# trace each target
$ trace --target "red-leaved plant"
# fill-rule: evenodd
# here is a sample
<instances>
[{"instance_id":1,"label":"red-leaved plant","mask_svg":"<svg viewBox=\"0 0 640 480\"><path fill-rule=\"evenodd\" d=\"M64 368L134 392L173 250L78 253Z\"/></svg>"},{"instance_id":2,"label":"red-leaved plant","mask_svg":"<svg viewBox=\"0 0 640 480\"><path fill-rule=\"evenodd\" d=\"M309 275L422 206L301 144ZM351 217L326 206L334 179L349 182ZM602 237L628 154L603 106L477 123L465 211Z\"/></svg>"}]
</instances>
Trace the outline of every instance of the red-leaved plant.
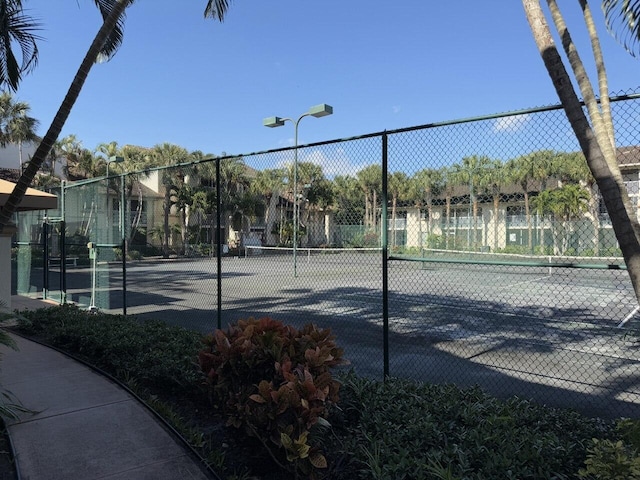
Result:
<instances>
[{"instance_id":1,"label":"red-leaved plant","mask_svg":"<svg viewBox=\"0 0 640 480\"><path fill-rule=\"evenodd\" d=\"M212 399L220 404L228 417L228 424L245 429L248 434L259 439L275 460L283 466L312 478L316 478L316 469L326 469L327 462L320 448L309 444L309 429L318 424L327 425L328 406L337 402L339 385L329 372L332 367L345 363L342 349L337 347L329 329L320 330L310 323L300 330L276 320L267 318L241 320L229 326L226 331L218 330L204 340L206 348L199 353L200 367L207 377Z\"/></svg>"}]
</instances>

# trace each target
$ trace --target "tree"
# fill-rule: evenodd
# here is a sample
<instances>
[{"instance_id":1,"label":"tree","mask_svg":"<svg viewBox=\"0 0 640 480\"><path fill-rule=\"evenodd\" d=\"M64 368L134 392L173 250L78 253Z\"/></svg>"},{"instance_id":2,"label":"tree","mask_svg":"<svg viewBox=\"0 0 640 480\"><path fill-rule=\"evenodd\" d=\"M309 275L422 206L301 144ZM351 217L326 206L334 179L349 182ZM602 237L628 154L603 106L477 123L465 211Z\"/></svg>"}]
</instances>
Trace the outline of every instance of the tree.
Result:
<instances>
[{"instance_id":1,"label":"tree","mask_svg":"<svg viewBox=\"0 0 640 480\"><path fill-rule=\"evenodd\" d=\"M551 220L551 225L554 248L554 254L564 255L568 248L568 243L570 239L570 235L573 231L573 224L575 220L582 218L583 213L587 210L589 195L587 191L579 185L573 184L567 184L557 189L541 191L538 195L532 198L532 203L533 207L541 217L547 217Z\"/></svg>"},{"instance_id":2,"label":"tree","mask_svg":"<svg viewBox=\"0 0 640 480\"><path fill-rule=\"evenodd\" d=\"M274 216L281 191L283 190L284 171L281 169L266 169L257 172L255 179L251 183L250 188L255 192L265 197L265 230L267 243L269 243L268 239L273 229L273 226L277 220Z\"/></svg>"},{"instance_id":3,"label":"tree","mask_svg":"<svg viewBox=\"0 0 640 480\"><path fill-rule=\"evenodd\" d=\"M365 227L369 228L375 232L377 224L377 206L378 202L377 197L381 190L382 180L382 170L381 166L376 164L364 168L357 172L356 176L358 180L361 189L364 194L365 204Z\"/></svg>"},{"instance_id":4,"label":"tree","mask_svg":"<svg viewBox=\"0 0 640 480\"><path fill-rule=\"evenodd\" d=\"M613 229L619 244L636 297L640 302L640 226L622 179L617 160L604 63L592 16L586 0L579 0L591 42L598 78L600 103L595 95L590 81L580 57L555 0L547 0L553 21L576 79L588 113L588 118L574 89L569 75L554 42L539 0L522 0L525 13L541 56L592 174L597 184L612 224Z\"/></svg>"},{"instance_id":5,"label":"tree","mask_svg":"<svg viewBox=\"0 0 640 480\"><path fill-rule=\"evenodd\" d=\"M494 251L499 247L500 243L498 239L499 233L499 223L498 219L499 215L499 208L502 188L508 179L508 173L506 168L501 161L495 160L485 167L484 174L480 179L480 185L492 196L493 204L493 233Z\"/></svg>"},{"instance_id":6,"label":"tree","mask_svg":"<svg viewBox=\"0 0 640 480\"><path fill-rule=\"evenodd\" d=\"M454 176L458 184L468 185L472 214L473 234L469 242L468 248L474 246L477 241L477 223L479 211L479 202L478 193L482 188L483 179L487 168L491 165L491 161L488 157L475 155L462 158L462 163L454 165Z\"/></svg>"},{"instance_id":7,"label":"tree","mask_svg":"<svg viewBox=\"0 0 640 480\"><path fill-rule=\"evenodd\" d=\"M528 237L528 247L529 251L533 251L533 227L531 217L531 212L529 191L535 178L534 175L534 162L532 157L538 152L534 153L509 160L506 165L508 177L515 183L520 186L523 192L525 213Z\"/></svg>"},{"instance_id":8,"label":"tree","mask_svg":"<svg viewBox=\"0 0 640 480\"><path fill-rule=\"evenodd\" d=\"M61 131L79 95L93 65L99 60L112 58L121 43L125 10L132 4L134 0L94 0L103 17L104 21L87 52L73 80L69 89L50 126L32 158L0 212L0 234L9 222L11 217L24 197L27 189L44 162ZM229 5L229 0L208 0L205 9L204 16L214 18L222 21ZM11 50L12 42L3 40L5 48L0 48L0 81L3 81L2 73L2 65L8 66L11 62L10 57L14 55ZM33 25L21 29L15 15L7 19L1 19L5 23L3 32L8 32L11 27L29 33L29 28L33 29ZM18 14L22 14L22 6L20 0L0 0L0 4L17 8ZM37 58L37 50L34 56Z\"/></svg>"},{"instance_id":9,"label":"tree","mask_svg":"<svg viewBox=\"0 0 640 480\"><path fill-rule=\"evenodd\" d=\"M454 190L459 183L459 176L454 165L450 167L442 167L440 171L442 175L442 179L443 185L442 190L444 194L445 207L444 235L444 244L445 248L449 248L449 231L451 224L451 198L452 200Z\"/></svg>"},{"instance_id":10,"label":"tree","mask_svg":"<svg viewBox=\"0 0 640 480\"><path fill-rule=\"evenodd\" d=\"M640 17L640 3L636 1L622 0L602 0L602 7L605 17L607 29L622 43L624 47L631 55L636 56L634 48L638 46L640 39L640 23L637 21ZM619 29L616 33L616 22L619 22Z\"/></svg>"},{"instance_id":11,"label":"tree","mask_svg":"<svg viewBox=\"0 0 640 480\"><path fill-rule=\"evenodd\" d=\"M180 188L184 185L184 176L181 168L166 168L161 171L162 181L164 190L163 211L163 258L169 258L169 240L171 236L171 231L169 221L170 212ZM189 154L187 150L174 144L166 143L154 146L151 153L154 163L158 166L169 166L184 163L188 158ZM187 227L181 225L181 232ZM180 215L181 220L184 217Z\"/></svg>"},{"instance_id":12,"label":"tree","mask_svg":"<svg viewBox=\"0 0 640 480\"><path fill-rule=\"evenodd\" d=\"M12 91L16 92L23 75L30 72L36 67L38 59L38 49L37 42L41 38L34 33L39 29L40 25L35 19L24 13L21 0L1 0L0 5L0 45L0 88L5 86ZM20 60L12 49L18 45L20 49Z\"/></svg>"},{"instance_id":13,"label":"tree","mask_svg":"<svg viewBox=\"0 0 640 480\"><path fill-rule=\"evenodd\" d=\"M11 93L3 91L0 95L0 146L5 147L12 142L18 144L20 172L23 167L22 146L23 142L38 140L36 133L39 121L34 118L29 116L30 107L28 103L15 100Z\"/></svg>"},{"instance_id":14,"label":"tree","mask_svg":"<svg viewBox=\"0 0 640 480\"><path fill-rule=\"evenodd\" d=\"M414 190L413 195L419 209L418 221L419 223L419 242L421 247L423 244L421 207L425 202L427 209L427 235L430 236L433 232L433 201L435 197L441 193L444 188L444 174L442 170L430 169L424 169L419 171L414 175L412 185Z\"/></svg>"},{"instance_id":15,"label":"tree","mask_svg":"<svg viewBox=\"0 0 640 480\"><path fill-rule=\"evenodd\" d=\"M398 200L402 200L406 198L408 193L408 176L403 172L393 172L388 177L388 186L387 190L391 197L392 240L392 245L393 247L397 246L397 227L396 223L397 215L397 206Z\"/></svg>"},{"instance_id":16,"label":"tree","mask_svg":"<svg viewBox=\"0 0 640 480\"><path fill-rule=\"evenodd\" d=\"M103 175L105 170L98 157L96 157L92 151L84 147L82 143L74 134L65 137L55 144L57 153L64 159L65 163L63 167L63 171L68 179L72 181L95 177Z\"/></svg>"}]
</instances>

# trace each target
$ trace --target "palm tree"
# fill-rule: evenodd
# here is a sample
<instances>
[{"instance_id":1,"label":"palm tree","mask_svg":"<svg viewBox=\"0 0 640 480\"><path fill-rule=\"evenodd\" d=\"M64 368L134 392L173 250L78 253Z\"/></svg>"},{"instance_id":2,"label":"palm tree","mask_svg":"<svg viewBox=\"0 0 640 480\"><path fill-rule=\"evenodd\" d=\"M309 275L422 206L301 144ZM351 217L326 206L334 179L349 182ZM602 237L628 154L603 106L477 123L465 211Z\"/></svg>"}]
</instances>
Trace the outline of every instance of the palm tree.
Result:
<instances>
[{"instance_id":1,"label":"palm tree","mask_svg":"<svg viewBox=\"0 0 640 480\"><path fill-rule=\"evenodd\" d=\"M414 181L413 183L415 191L414 196L420 209L424 200L427 210L427 235L430 236L433 232L433 201L435 197L439 195L444 188L444 178L443 171L434 169L427 168L419 171L413 177ZM423 245L422 236L422 223L421 212L419 211L418 219L419 221L419 241L421 246Z\"/></svg>"},{"instance_id":2,"label":"palm tree","mask_svg":"<svg viewBox=\"0 0 640 480\"><path fill-rule=\"evenodd\" d=\"M636 56L634 49L637 46L640 39L640 24L637 19L640 18L640 5L637 1L621 0L602 0L602 7L605 17L607 29L622 43L624 47L631 55Z\"/></svg>"},{"instance_id":3,"label":"palm tree","mask_svg":"<svg viewBox=\"0 0 640 480\"><path fill-rule=\"evenodd\" d=\"M0 95L0 146L4 147L11 143L18 144L20 172L23 168L22 146L23 142L34 141L38 139L36 132L39 122L34 118L29 116L30 107L28 103L15 100L11 93L3 91Z\"/></svg>"},{"instance_id":4,"label":"palm tree","mask_svg":"<svg viewBox=\"0 0 640 480\"><path fill-rule=\"evenodd\" d=\"M1 0L0 5L0 29L3 33L0 37L0 88L7 86L11 91L16 92L23 75L29 73L36 67L38 59L38 49L37 42L41 38L34 33L39 29L40 25L35 19L24 13L21 0ZM21 61L20 61L12 49L19 45Z\"/></svg>"},{"instance_id":5,"label":"palm tree","mask_svg":"<svg viewBox=\"0 0 640 480\"><path fill-rule=\"evenodd\" d=\"M73 134L65 137L56 143L56 150L60 156L64 158L65 162L63 169L66 176L69 180L79 180L103 175L103 168L98 158L89 150L83 147L82 142Z\"/></svg>"},{"instance_id":6,"label":"palm tree","mask_svg":"<svg viewBox=\"0 0 640 480\"><path fill-rule=\"evenodd\" d=\"M555 44L539 0L521 0L535 41L547 70L589 167L595 179L607 210L631 280L637 300L640 302L640 224L625 187L617 161L611 114L609 107L606 74L602 53L590 10L585 0L579 1L591 41L598 79L600 103L594 93L593 88L555 0L547 0L554 24L558 32L588 112L588 118L574 89L573 84ZM637 2L615 2L605 0L604 6L610 5L609 18L615 7L626 13L639 9Z\"/></svg>"},{"instance_id":7,"label":"palm tree","mask_svg":"<svg viewBox=\"0 0 640 480\"><path fill-rule=\"evenodd\" d=\"M524 202L524 207L527 227L528 247L529 251L533 252L533 229L531 217L530 202L529 192L531 188L533 179L533 163L528 155L509 160L506 164L507 176L511 181L520 186L523 192Z\"/></svg>"},{"instance_id":8,"label":"palm tree","mask_svg":"<svg viewBox=\"0 0 640 480\"><path fill-rule=\"evenodd\" d=\"M266 169L257 172L256 178L251 182L251 189L255 192L265 197L265 237L269 243L269 236L273 230L273 226L277 220L274 216L276 210L279 197L284 185L283 181L285 172L281 169Z\"/></svg>"},{"instance_id":9,"label":"palm tree","mask_svg":"<svg viewBox=\"0 0 640 480\"><path fill-rule=\"evenodd\" d=\"M482 187L492 196L493 206L493 235L494 251L499 247L500 243L498 239L499 231L499 220L498 222L500 201L503 186L508 182L508 173L506 168L502 162L498 160L494 160L486 167L480 180Z\"/></svg>"},{"instance_id":10,"label":"palm tree","mask_svg":"<svg viewBox=\"0 0 640 480\"><path fill-rule=\"evenodd\" d=\"M347 243L353 243L354 237L356 236L354 230L361 230L365 222L365 203L362 196L358 179L349 175L339 175L333 178L333 190L335 210L334 220L337 227L337 231L334 238L327 238L328 244L336 244L341 246ZM347 233L345 228L351 228L351 232Z\"/></svg>"},{"instance_id":11,"label":"palm tree","mask_svg":"<svg viewBox=\"0 0 640 480\"><path fill-rule=\"evenodd\" d=\"M0 234L9 222L11 217L22 200L28 187L46 159L55 141L59 135L79 95L93 65L96 61L112 57L121 43L125 10L131 5L133 0L94 0L103 17L104 21L87 52L73 80L69 89L48 130L42 140L28 166L22 174L10 196L0 211ZM229 0L208 0L205 9L204 15L222 21L229 5ZM20 35L28 35L34 28L33 24L19 24L15 15L9 19L10 24L2 31L8 31L12 29ZM2 65L11 65L11 42L3 39L4 48L0 49L0 72L2 72ZM1 0L3 4L16 7L19 14L23 14L21 2L14 0ZM37 58L37 50L33 56ZM0 74L0 80L4 77Z\"/></svg>"},{"instance_id":12,"label":"palm tree","mask_svg":"<svg viewBox=\"0 0 640 480\"><path fill-rule=\"evenodd\" d=\"M175 196L184 182L184 176L181 168L166 168L161 171L162 178L162 182L164 189L163 212L163 258L169 258L169 241L171 234L169 219L171 208L174 204ZM188 159L189 155L187 150L174 144L164 143L152 147L151 156L156 166L169 166L183 163Z\"/></svg>"},{"instance_id":13,"label":"palm tree","mask_svg":"<svg viewBox=\"0 0 640 480\"><path fill-rule=\"evenodd\" d=\"M366 227L376 232L377 220L377 196L381 189L382 181L382 170L381 165L371 165L360 170L356 174L360 187L364 194L365 204L365 227Z\"/></svg>"},{"instance_id":14,"label":"palm tree","mask_svg":"<svg viewBox=\"0 0 640 480\"><path fill-rule=\"evenodd\" d=\"M593 226L593 251L595 256L599 256L599 239L600 223L599 200L599 194L596 182L587 164L583 154L580 152L571 152L558 155L558 166L556 169L556 174L563 183L569 182L585 188L589 195L588 208L589 215Z\"/></svg>"},{"instance_id":15,"label":"palm tree","mask_svg":"<svg viewBox=\"0 0 640 480\"><path fill-rule=\"evenodd\" d=\"M388 193L391 197L392 238L392 247L397 247L397 228L396 224L397 212L397 206L398 200L404 199L407 195L408 191L407 187L408 183L408 176L403 172L393 172L388 177L388 183L387 185Z\"/></svg>"},{"instance_id":16,"label":"palm tree","mask_svg":"<svg viewBox=\"0 0 640 480\"><path fill-rule=\"evenodd\" d=\"M482 187L484 172L492 162L488 157L474 155L462 158L462 163L454 165L455 177L460 184L468 185L472 212L473 234L469 243L468 247L475 245L477 241L477 224L479 209L479 202L478 193Z\"/></svg>"}]
</instances>

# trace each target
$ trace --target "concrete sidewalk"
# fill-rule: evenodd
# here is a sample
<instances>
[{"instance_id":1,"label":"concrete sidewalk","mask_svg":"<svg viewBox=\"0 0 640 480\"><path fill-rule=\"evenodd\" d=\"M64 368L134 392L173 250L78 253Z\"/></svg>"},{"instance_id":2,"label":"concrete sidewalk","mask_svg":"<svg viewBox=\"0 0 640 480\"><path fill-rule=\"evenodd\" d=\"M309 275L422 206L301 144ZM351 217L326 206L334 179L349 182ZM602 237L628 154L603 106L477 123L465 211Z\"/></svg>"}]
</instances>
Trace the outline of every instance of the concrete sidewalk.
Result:
<instances>
[{"instance_id":1,"label":"concrete sidewalk","mask_svg":"<svg viewBox=\"0 0 640 480\"><path fill-rule=\"evenodd\" d=\"M22 414L18 421L7 421L8 429L16 455L16 463L21 478L25 480L156 479L212 479L199 463L144 407L122 388L83 365L53 350L14 335L20 351L0 347L3 356L0 366L0 385L14 394L24 406L37 412L33 414Z\"/></svg>"}]
</instances>

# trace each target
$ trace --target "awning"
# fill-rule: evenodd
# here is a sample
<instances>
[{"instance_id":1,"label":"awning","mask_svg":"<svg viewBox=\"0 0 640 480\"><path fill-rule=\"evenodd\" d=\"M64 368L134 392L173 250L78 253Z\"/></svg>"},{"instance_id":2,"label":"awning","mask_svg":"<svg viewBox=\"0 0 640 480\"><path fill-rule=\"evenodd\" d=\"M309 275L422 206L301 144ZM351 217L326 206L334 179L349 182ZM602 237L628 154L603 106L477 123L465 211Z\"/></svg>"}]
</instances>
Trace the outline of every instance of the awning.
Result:
<instances>
[{"instance_id":1,"label":"awning","mask_svg":"<svg viewBox=\"0 0 640 480\"><path fill-rule=\"evenodd\" d=\"M32 188L28 188L22 201L18 206L17 211L54 209L57 208L57 196L49 193ZM0 207L4 206L15 186L15 183L0 179Z\"/></svg>"}]
</instances>

